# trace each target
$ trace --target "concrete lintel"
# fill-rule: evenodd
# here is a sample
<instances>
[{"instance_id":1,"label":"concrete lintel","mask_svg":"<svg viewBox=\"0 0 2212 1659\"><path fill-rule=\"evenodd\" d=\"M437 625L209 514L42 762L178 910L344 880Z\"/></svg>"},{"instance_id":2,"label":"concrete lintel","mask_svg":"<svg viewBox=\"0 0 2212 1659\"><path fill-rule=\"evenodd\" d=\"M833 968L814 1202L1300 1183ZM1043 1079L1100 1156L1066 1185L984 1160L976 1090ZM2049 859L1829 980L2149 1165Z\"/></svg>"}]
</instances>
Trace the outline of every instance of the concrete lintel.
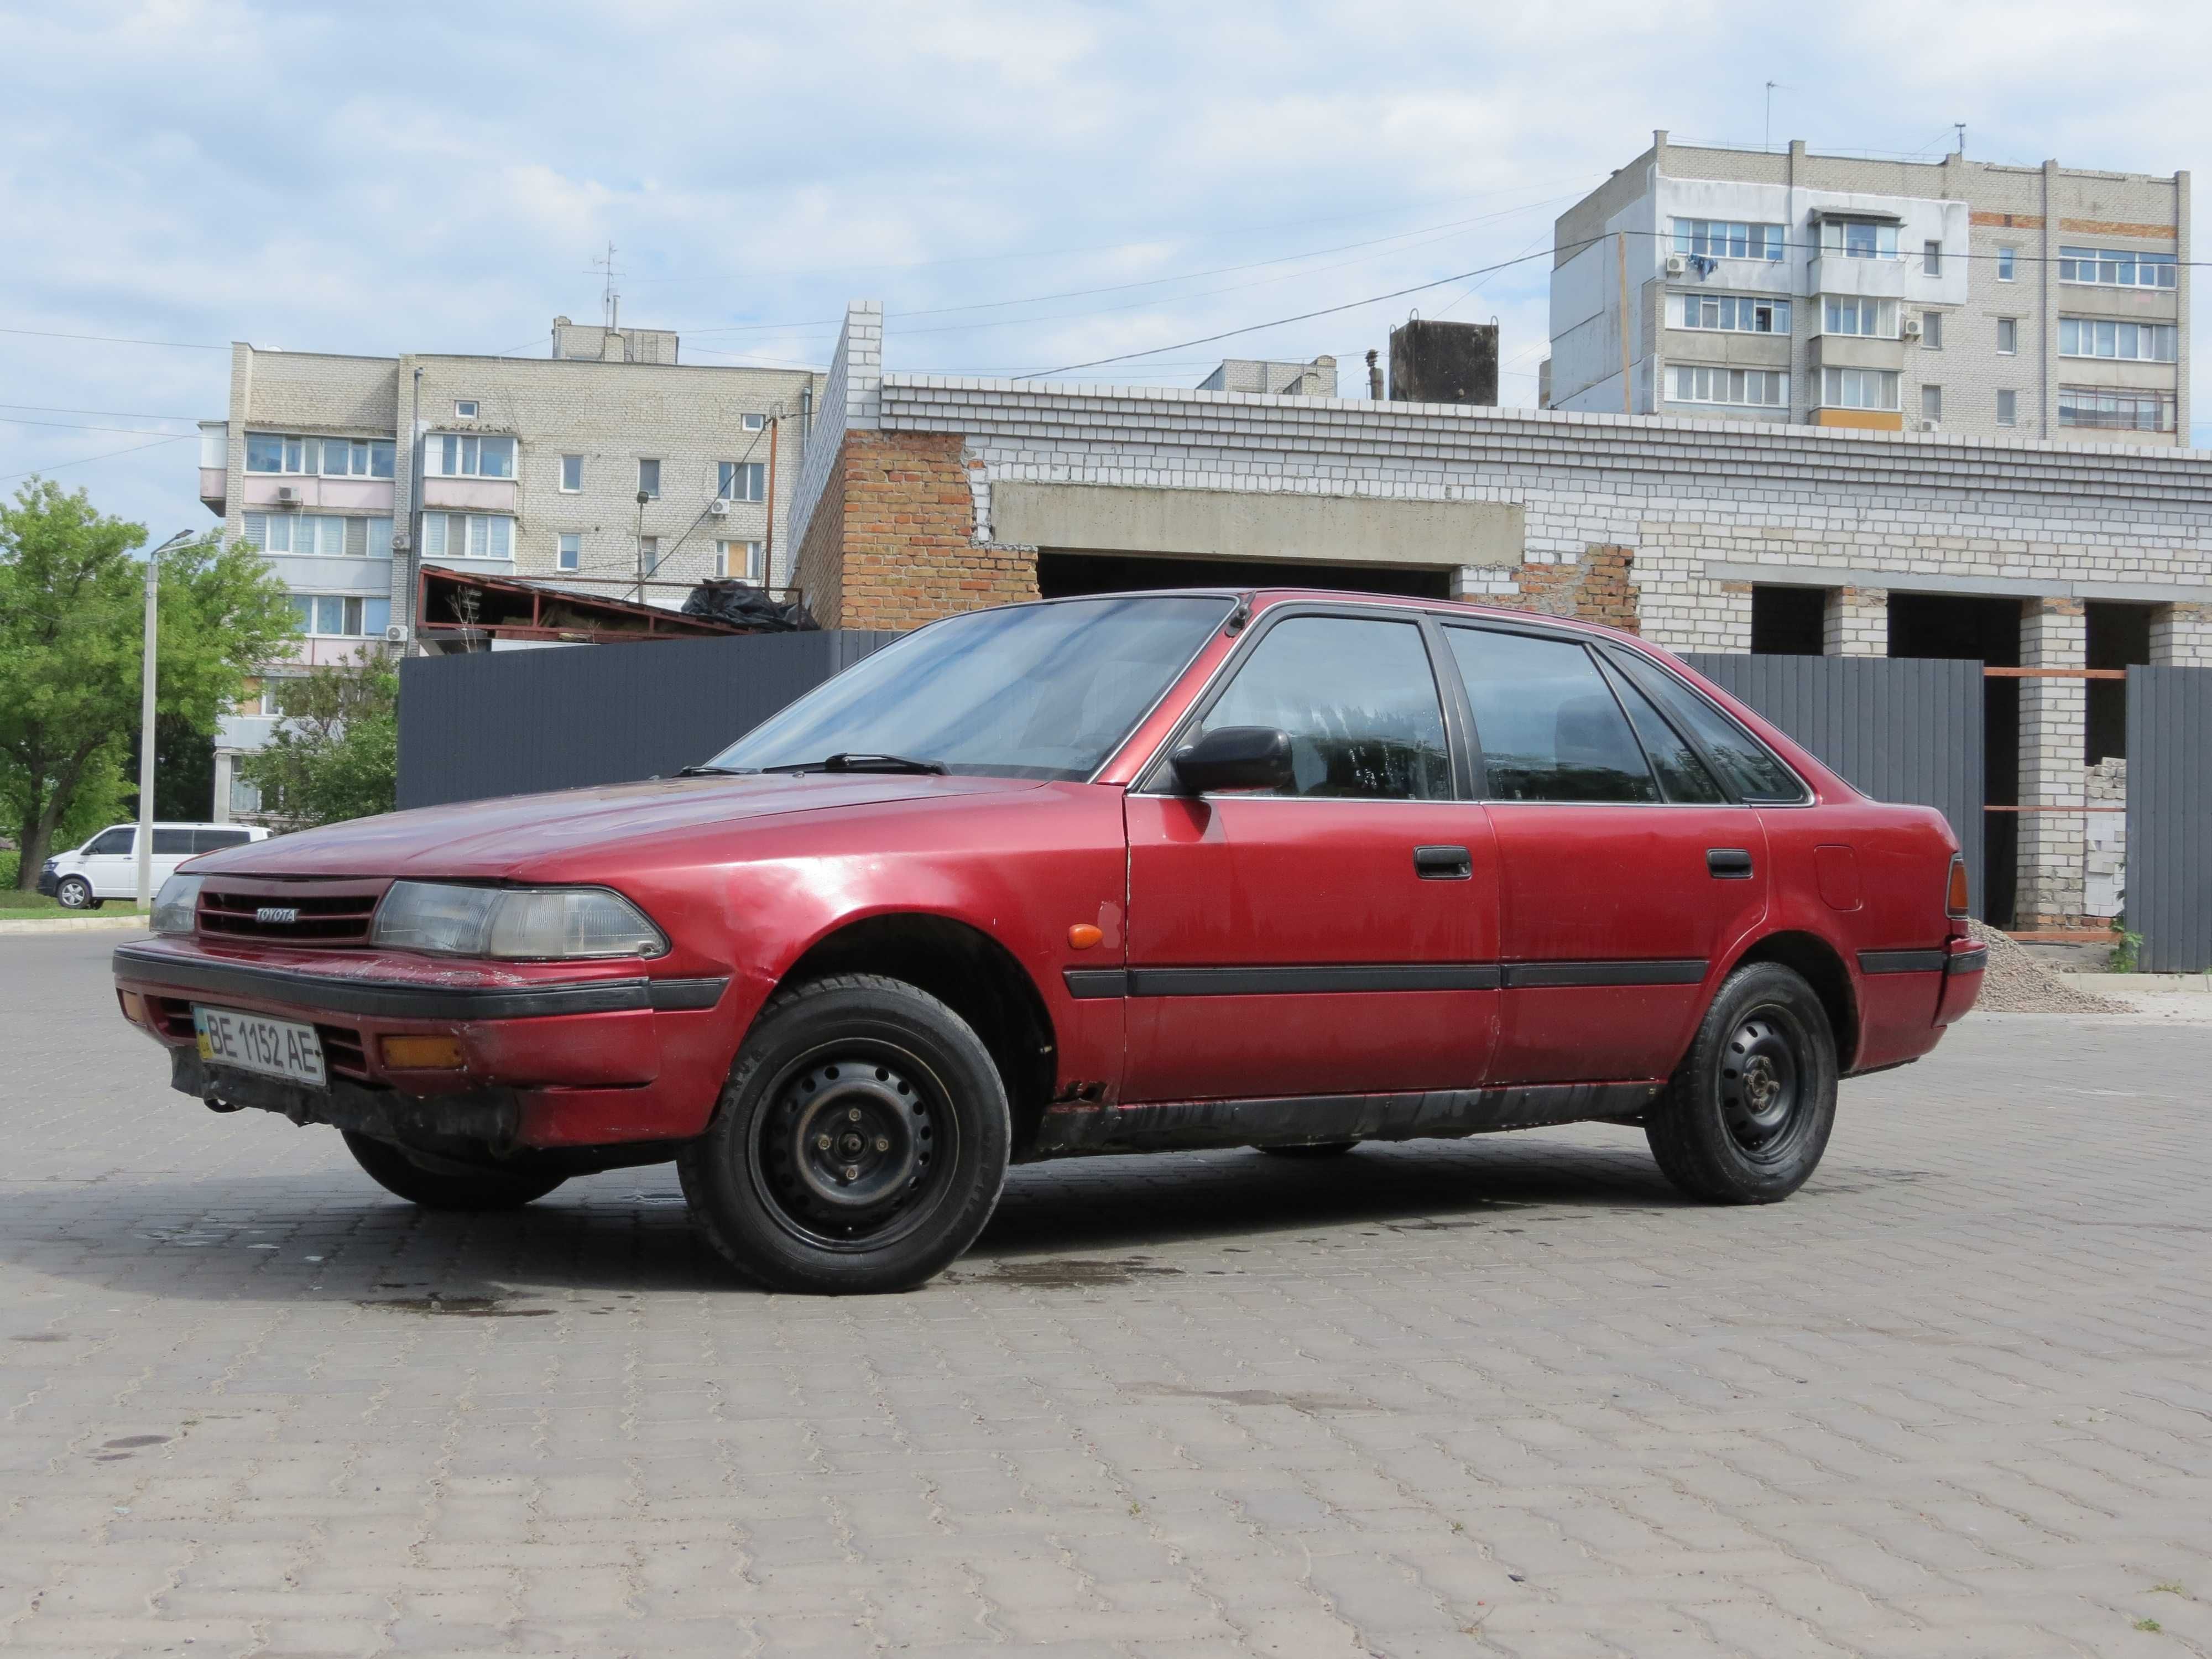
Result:
<instances>
[{"instance_id":1,"label":"concrete lintel","mask_svg":"<svg viewBox=\"0 0 2212 1659\"><path fill-rule=\"evenodd\" d=\"M1735 562L1707 560L1702 572L1707 580L1771 586L1878 589L1899 592L2019 598L2076 598L2100 601L2146 603L2212 603L2212 586L2158 583L2081 581L2054 578L2007 578L1832 567Z\"/></svg>"},{"instance_id":2,"label":"concrete lintel","mask_svg":"<svg viewBox=\"0 0 2212 1659\"><path fill-rule=\"evenodd\" d=\"M1525 511L1519 504L1006 481L992 485L990 532L994 541L1037 547L1267 561L1305 561L1425 568L1516 567L1523 562Z\"/></svg>"}]
</instances>

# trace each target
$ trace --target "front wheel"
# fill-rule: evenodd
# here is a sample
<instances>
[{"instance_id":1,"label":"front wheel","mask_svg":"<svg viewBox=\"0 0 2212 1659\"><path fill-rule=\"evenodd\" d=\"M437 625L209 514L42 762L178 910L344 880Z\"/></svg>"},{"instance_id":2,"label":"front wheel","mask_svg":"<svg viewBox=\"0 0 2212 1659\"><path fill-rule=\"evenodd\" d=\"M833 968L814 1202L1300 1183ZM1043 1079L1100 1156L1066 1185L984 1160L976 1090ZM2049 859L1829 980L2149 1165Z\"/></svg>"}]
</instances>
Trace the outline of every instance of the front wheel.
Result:
<instances>
[{"instance_id":1,"label":"front wheel","mask_svg":"<svg viewBox=\"0 0 2212 1659\"><path fill-rule=\"evenodd\" d=\"M1764 962L1739 968L1723 981L1670 1086L1646 1115L1646 1138L1663 1173L1685 1195L1711 1203L1765 1203L1784 1199L1808 1180L1821 1158L1834 1121L1838 1074L1834 1038L1825 1009L1809 986L1796 972Z\"/></svg>"},{"instance_id":2,"label":"front wheel","mask_svg":"<svg viewBox=\"0 0 2212 1659\"><path fill-rule=\"evenodd\" d=\"M739 1052L712 1125L678 1157L678 1174L695 1220L715 1250L744 1276L773 1290L829 1295L907 1290L928 1279L968 1248L992 1215L1004 1182L1012 1137L1005 1083L988 1049L954 1010L912 985L880 975L854 975L821 979L779 995L763 1013Z\"/></svg>"},{"instance_id":3,"label":"front wheel","mask_svg":"<svg viewBox=\"0 0 2212 1659\"><path fill-rule=\"evenodd\" d=\"M74 910L95 910L100 908L103 901L97 897L88 882L81 877L73 876L65 878L59 884L56 896L58 903L65 908Z\"/></svg>"},{"instance_id":4,"label":"front wheel","mask_svg":"<svg viewBox=\"0 0 2212 1659\"><path fill-rule=\"evenodd\" d=\"M361 1169L386 1190L427 1209L466 1212L497 1211L520 1208L562 1185L563 1176L525 1176L497 1169L432 1170L416 1164L396 1146L345 1130L342 1136Z\"/></svg>"}]
</instances>

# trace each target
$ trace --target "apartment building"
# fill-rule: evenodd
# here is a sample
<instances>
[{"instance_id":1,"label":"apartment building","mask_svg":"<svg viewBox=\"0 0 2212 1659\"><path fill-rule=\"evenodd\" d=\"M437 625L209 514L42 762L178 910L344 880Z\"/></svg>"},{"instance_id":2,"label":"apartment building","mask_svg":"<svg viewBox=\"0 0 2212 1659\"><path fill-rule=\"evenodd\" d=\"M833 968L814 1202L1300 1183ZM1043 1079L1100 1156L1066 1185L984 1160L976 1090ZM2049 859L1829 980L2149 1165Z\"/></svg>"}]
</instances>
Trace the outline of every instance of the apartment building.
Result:
<instances>
[{"instance_id":1,"label":"apartment building","mask_svg":"<svg viewBox=\"0 0 2212 1659\"><path fill-rule=\"evenodd\" d=\"M1673 144L1662 130L1650 148L1556 221L1548 359L1540 374L1540 403L1562 410L2039 438L2064 442L2186 445L2189 428L2189 179L1973 161L1956 154L1929 164L1813 155L1801 140L1780 153Z\"/></svg>"},{"instance_id":2,"label":"apartment building","mask_svg":"<svg viewBox=\"0 0 2212 1659\"><path fill-rule=\"evenodd\" d=\"M270 666L258 702L226 720L217 739L216 811L250 814L258 804L231 779L236 756L268 740L282 678L377 647L439 649L440 627L468 618L416 615L424 566L659 606L676 607L701 579L727 576L778 589L788 585L792 558L785 530L798 458L821 377L810 372L681 364L676 333L576 324L556 317L548 358L425 354L382 357L288 352L234 343L228 416L201 424L199 497L223 521L224 535L261 548L291 592L301 633L295 650Z\"/></svg>"}]
</instances>

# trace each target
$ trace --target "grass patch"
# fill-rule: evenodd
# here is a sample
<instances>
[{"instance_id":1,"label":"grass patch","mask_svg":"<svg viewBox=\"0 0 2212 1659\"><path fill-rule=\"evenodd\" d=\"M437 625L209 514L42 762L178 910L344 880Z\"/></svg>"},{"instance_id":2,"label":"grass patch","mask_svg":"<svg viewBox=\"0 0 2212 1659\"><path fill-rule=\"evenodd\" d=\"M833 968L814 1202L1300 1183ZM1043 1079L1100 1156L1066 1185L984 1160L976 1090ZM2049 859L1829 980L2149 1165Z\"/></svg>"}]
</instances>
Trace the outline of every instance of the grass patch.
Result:
<instances>
[{"instance_id":1,"label":"grass patch","mask_svg":"<svg viewBox=\"0 0 2212 1659\"><path fill-rule=\"evenodd\" d=\"M64 914L63 908L52 898L33 892L22 892L11 888L0 888L0 916L20 919L23 916Z\"/></svg>"}]
</instances>

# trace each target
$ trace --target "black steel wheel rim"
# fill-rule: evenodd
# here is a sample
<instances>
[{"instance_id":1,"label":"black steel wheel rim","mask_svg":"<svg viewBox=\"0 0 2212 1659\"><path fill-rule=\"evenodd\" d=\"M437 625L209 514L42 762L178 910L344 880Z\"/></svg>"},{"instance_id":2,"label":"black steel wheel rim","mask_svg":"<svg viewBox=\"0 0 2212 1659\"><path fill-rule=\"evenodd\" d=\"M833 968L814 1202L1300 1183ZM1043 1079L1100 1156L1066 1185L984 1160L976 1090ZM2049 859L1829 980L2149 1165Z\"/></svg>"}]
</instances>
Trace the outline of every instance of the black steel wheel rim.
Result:
<instances>
[{"instance_id":1,"label":"black steel wheel rim","mask_svg":"<svg viewBox=\"0 0 2212 1659\"><path fill-rule=\"evenodd\" d=\"M925 1223L948 1192L959 1152L959 1129L945 1088L926 1060L897 1045L876 1041L848 1041L822 1045L783 1067L773 1082L745 1148L749 1175L766 1212L785 1232L811 1247L850 1254L880 1249L908 1236Z\"/></svg>"},{"instance_id":2,"label":"black steel wheel rim","mask_svg":"<svg viewBox=\"0 0 2212 1659\"><path fill-rule=\"evenodd\" d=\"M1805 1116L1809 1096L1804 1061L1803 1034L1796 1019L1783 1008L1763 1005L1740 1015L1723 1050L1719 1068L1719 1100L1723 1120L1735 1148L1749 1159L1759 1163L1781 1162Z\"/></svg>"}]
</instances>

